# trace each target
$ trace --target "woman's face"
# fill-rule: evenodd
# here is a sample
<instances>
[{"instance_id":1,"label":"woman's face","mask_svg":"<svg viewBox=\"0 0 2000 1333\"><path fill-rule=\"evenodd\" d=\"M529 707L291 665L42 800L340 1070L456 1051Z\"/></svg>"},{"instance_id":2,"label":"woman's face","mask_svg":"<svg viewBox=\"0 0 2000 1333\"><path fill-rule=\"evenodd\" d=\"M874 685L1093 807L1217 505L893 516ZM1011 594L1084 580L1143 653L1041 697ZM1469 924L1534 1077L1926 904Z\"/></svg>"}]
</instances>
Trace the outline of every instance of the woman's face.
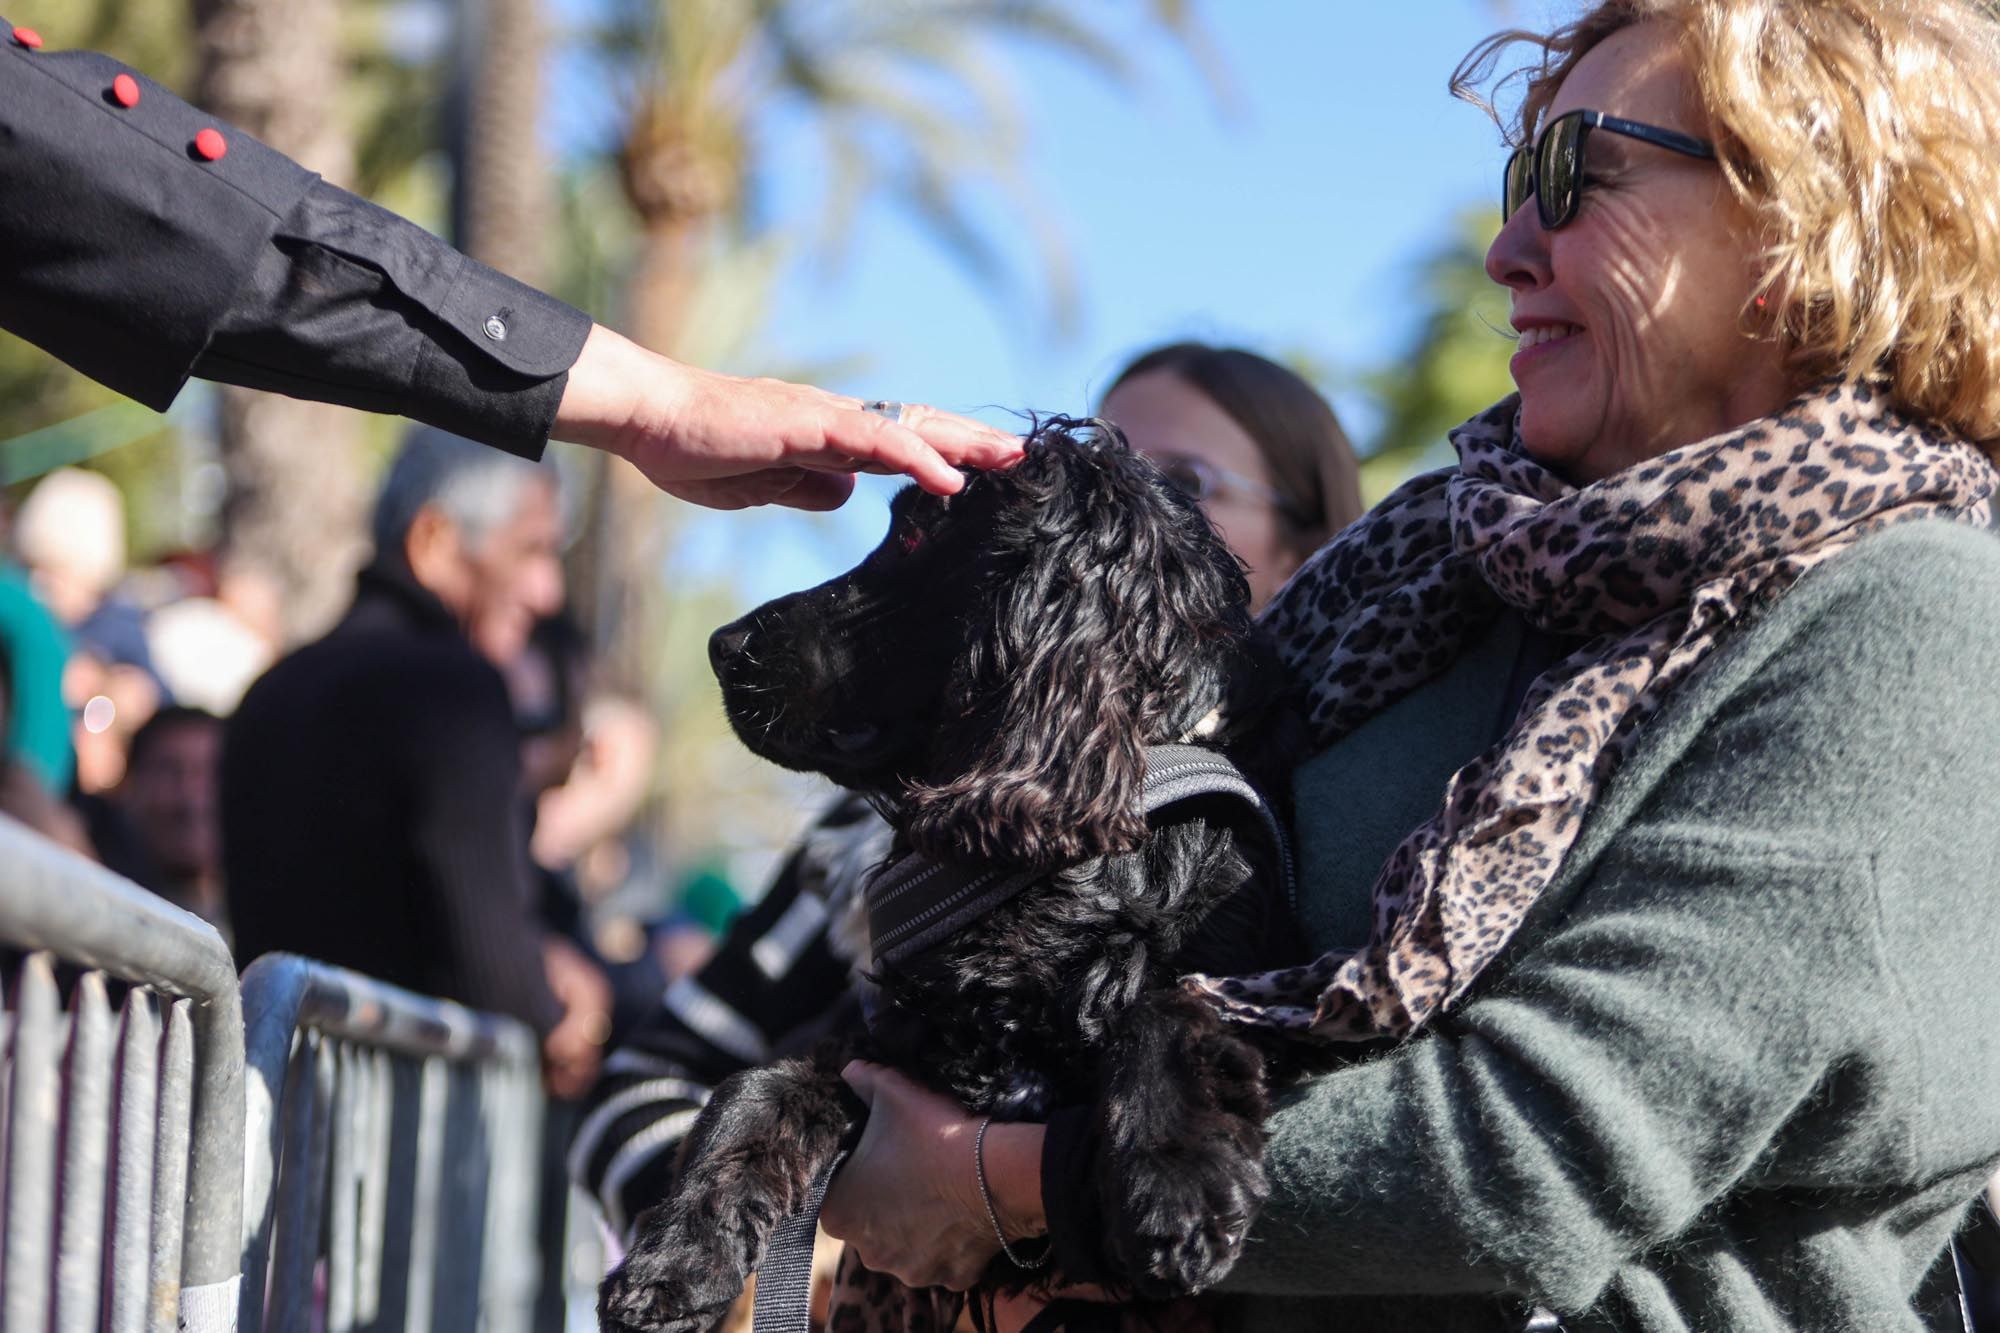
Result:
<instances>
[{"instance_id":1,"label":"woman's face","mask_svg":"<svg viewBox=\"0 0 2000 1333\"><path fill-rule=\"evenodd\" d=\"M1512 322L1524 339L1510 366L1521 395L1523 441L1530 454L1577 484L1587 484L1636 463L1776 411L1794 395L1775 339L1749 336L1742 312L1757 282L1757 244L1748 215L1728 188L1716 163L1596 129L1585 147L1586 185L1575 219L1554 233L1543 229L1532 199L1511 215L1487 253L1487 273L1511 291ZM1651 21L1616 32L1581 58L1559 88L1543 123L1572 109L1590 109L1710 139L1709 121L1696 100L1683 57L1668 26Z\"/></svg>"},{"instance_id":2,"label":"woman's face","mask_svg":"<svg viewBox=\"0 0 2000 1333\"><path fill-rule=\"evenodd\" d=\"M1098 415L1120 427L1135 450L1155 460L1195 459L1275 490L1271 473L1253 439L1209 397L1168 370L1139 374L1117 385L1103 400ZM1248 493L1225 476L1203 506L1227 543L1248 566L1253 612L1260 608L1300 564L1300 558L1283 539L1282 521L1266 496Z\"/></svg>"}]
</instances>

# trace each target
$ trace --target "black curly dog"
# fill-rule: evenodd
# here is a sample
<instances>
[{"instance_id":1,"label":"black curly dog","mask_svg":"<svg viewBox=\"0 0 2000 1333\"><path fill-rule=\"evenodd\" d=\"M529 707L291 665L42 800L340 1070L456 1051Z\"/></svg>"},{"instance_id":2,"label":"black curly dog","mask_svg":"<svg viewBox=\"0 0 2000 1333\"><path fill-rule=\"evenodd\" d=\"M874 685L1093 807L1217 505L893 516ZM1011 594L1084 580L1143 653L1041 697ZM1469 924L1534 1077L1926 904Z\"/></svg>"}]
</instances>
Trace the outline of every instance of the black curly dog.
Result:
<instances>
[{"instance_id":1,"label":"black curly dog","mask_svg":"<svg viewBox=\"0 0 2000 1333\"><path fill-rule=\"evenodd\" d=\"M908 964L878 972L879 1006L864 1037L736 1076L720 1086L690 1133L674 1193L639 1217L634 1250L601 1287L599 1313L605 1329L696 1330L712 1325L739 1294L775 1223L797 1208L858 1117L837 1072L853 1053L894 1065L978 1112L1020 1120L1066 1105L1095 1107L1106 1252L1139 1299L1164 1299L1209 1287L1231 1267L1264 1197L1264 1057L1174 982L1185 971L1238 972L1286 963L1289 914L1257 842L1200 798L1150 826L1137 807L1145 746L1188 737L1243 692L1266 693L1268 673L1252 650L1243 569L1198 508L1105 427L1060 419L1034 432L1024 461L1009 471L977 474L948 501L907 487L894 498L889 536L852 572L769 604L715 633L710 651L733 727L752 751L792 769L815 771L876 798L903 845L942 860L1034 869L1033 885ZM1019 1288L1025 1277L998 1257L985 1282Z\"/></svg>"}]
</instances>

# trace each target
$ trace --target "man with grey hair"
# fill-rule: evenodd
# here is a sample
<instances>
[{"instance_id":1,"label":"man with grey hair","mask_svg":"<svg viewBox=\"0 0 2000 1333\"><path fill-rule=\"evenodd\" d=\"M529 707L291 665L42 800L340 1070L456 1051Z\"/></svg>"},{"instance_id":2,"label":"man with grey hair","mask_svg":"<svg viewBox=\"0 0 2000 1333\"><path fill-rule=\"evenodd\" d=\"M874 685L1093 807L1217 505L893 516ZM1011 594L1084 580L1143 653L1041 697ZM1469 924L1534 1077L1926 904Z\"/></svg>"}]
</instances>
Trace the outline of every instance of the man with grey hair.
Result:
<instances>
[{"instance_id":1,"label":"man with grey hair","mask_svg":"<svg viewBox=\"0 0 2000 1333\"><path fill-rule=\"evenodd\" d=\"M226 734L222 770L224 875L240 961L277 948L303 953L420 991L521 1018L542 1034L552 1089L574 1094L593 1071L609 996L580 983L536 919L519 795L520 746L501 670L523 652L534 624L562 603L561 516L555 476L545 467L427 428L412 435L384 478L374 514L375 557L360 574L354 606L328 635L281 660L248 691Z\"/></svg>"}]
</instances>

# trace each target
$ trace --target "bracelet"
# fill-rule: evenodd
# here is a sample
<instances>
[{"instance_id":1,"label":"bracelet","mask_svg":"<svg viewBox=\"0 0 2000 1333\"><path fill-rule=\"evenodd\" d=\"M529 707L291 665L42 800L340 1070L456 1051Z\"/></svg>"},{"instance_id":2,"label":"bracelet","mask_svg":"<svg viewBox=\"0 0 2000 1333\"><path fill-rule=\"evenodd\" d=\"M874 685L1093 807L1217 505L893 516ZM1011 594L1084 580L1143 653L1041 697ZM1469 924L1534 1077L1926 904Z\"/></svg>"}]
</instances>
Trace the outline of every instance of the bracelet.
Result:
<instances>
[{"instance_id":1,"label":"bracelet","mask_svg":"<svg viewBox=\"0 0 2000 1333\"><path fill-rule=\"evenodd\" d=\"M975 1173L983 1204L1002 1254L1017 1268L1030 1271L1042 1267L1048 1262L1053 1242L1046 1242L1043 1252L1029 1261L1013 1252L1002 1230L992 1198L983 1161L983 1142L993 1116L987 1115L981 1122L975 1137Z\"/></svg>"}]
</instances>

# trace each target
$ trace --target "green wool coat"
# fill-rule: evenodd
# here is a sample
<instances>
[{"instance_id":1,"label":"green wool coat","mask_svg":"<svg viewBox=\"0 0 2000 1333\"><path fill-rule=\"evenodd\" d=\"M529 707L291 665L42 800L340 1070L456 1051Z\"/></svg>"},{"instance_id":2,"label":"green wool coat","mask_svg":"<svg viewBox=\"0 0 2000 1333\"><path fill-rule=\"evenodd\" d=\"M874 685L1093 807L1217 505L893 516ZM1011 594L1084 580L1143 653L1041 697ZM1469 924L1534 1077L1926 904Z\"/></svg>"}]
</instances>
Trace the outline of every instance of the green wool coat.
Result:
<instances>
[{"instance_id":1,"label":"green wool coat","mask_svg":"<svg viewBox=\"0 0 2000 1333\"><path fill-rule=\"evenodd\" d=\"M1565 864L1514 942L1456 1007L1414 1040L1286 1092L1271 1125L1272 1198L1225 1289L1226 1329L1452 1333L1496 1328L1496 1293L1519 1293L1560 1313L1569 1331L1891 1333L1928 1328L1916 1292L1970 1199L2000 1160L2000 539L1963 526L1923 521L1871 536L1821 566L1720 648L1659 715L1592 811ZM1305 929L1319 949L1364 941L1371 881L1390 849L1438 805L1446 775L1497 737L1522 625L1505 617L1453 668L1305 764L1295 791Z\"/></svg>"}]
</instances>

